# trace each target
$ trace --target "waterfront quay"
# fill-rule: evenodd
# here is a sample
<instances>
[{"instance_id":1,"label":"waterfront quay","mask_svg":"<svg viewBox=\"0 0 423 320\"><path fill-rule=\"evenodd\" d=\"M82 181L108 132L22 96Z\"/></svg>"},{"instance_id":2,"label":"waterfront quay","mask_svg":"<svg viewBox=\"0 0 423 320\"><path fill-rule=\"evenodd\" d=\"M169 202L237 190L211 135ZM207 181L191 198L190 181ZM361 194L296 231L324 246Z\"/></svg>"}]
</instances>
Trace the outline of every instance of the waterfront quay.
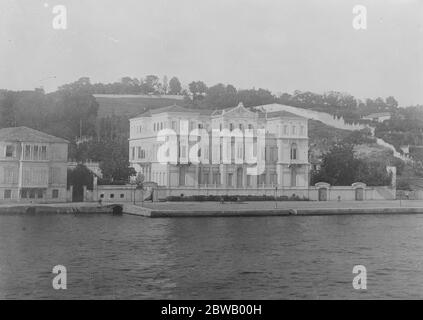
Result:
<instances>
[{"instance_id":1,"label":"waterfront quay","mask_svg":"<svg viewBox=\"0 0 423 320\"><path fill-rule=\"evenodd\" d=\"M112 214L114 211L115 205L108 205L104 206L94 203L80 202L82 203L66 203L44 204L16 203L4 204L0 205L0 214L29 214L46 213L69 214L75 214L79 213L90 214Z\"/></svg>"},{"instance_id":2,"label":"waterfront quay","mask_svg":"<svg viewBox=\"0 0 423 320\"><path fill-rule=\"evenodd\" d=\"M148 202L132 204L124 203L119 203L104 205L92 202L44 204L6 204L0 205L0 214L34 214L41 213L76 214L106 214L121 213L154 218L173 217L239 217L254 216L258 217L265 216L288 216L295 215L302 216L325 215L390 214L423 214L423 200L412 200L385 201L346 201L338 202L332 201L328 202L306 201L283 201L227 202L223 203L215 202Z\"/></svg>"},{"instance_id":3,"label":"waterfront quay","mask_svg":"<svg viewBox=\"0 0 423 320\"><path fill-rule=\"evenodd\" d=\"M340 202L290 201L279 202L273 201L239 202L227 202L223 203L213 202L166 202L135 204L123 204L123 213L154 218L165 217L216 217L275 216L281 216L300 215L304 216L321 215L341 215L374 214L423 214L423 201L419 200L388 200L384 201L344 201Z\"/></svg>"}]
</instances>

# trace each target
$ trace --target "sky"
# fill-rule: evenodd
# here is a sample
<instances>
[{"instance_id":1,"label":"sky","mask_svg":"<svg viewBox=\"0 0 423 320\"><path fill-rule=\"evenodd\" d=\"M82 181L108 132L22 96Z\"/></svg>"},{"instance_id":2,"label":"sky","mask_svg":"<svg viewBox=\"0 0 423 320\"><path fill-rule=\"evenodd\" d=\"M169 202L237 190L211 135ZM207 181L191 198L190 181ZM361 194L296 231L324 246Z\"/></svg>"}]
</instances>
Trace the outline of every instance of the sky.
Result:
<instances>
[{"instance_id":1,"label":"sky","mask_svg":"<svg viewBox=\"0 0 423 320\"><path fill-rule=\"evenodd\" d=\"M200 79L210 86L218 83L231 84L238 88L265 88L277 93L299 90L321 93L331 90L350 93L359 98L396 97L401 106L423 104L423 0L175 0L0 0L0 88L15 90L33 89L42 86L47 91L53 91L59 86L85 76L90 77L92 82L114 82L125 76L140 78L149 74L168 77L177 76L184 85ZM367 29L359 30L353 29L353 8L358 4L367 8ZM52 11L55 5L65 5L67 15L67 29L55 30L52 25L55 15Z\"/></svg>"}]
</instances>

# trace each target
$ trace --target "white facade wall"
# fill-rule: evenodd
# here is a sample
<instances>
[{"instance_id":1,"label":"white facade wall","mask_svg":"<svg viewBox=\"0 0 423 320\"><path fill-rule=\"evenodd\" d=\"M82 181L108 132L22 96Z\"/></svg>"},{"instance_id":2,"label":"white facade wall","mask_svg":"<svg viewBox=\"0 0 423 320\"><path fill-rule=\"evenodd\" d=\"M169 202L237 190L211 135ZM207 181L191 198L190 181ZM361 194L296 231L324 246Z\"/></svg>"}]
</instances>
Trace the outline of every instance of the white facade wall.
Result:
<instances>
[{"instance_id":1,"label":"white facade wall","mask_svg":"<svg viewBox=\"0 0 423 320\"><path fill-rule=\"evenodd\" d=\"M67 143L23 142L16 142L0 141L0 202L66 202L67 194L66 190L67 186L67 159L68 147ZM13 154L10 154L10 150L13 150Z\"/></svg>"},{"instance_id":2,"label":"white facade wall","mask_svg":"<svg viewBox=\"0 0 423 320\"><path fill-rule=\"evenodd\" d=\"M137 172L144 174L145 180L155 182L160 186L180 188L185 186L192 187L203 185L211 185L236 188L243 187L256 187L278 185L282 187L308 187L309 176L307 119L294 115L287 117L278 117L267 119L265 115L256 111L252 112L241 105L233 108L217 111L208 116L195 111L179 109L177 113L169 109L163 112L149 113L130 120L129 158L131 164ZM224 130L231 135L237 132L242 133L251 128L256 138L258 130L263 130L266 135L266 147L262 154L266 159L266 167L261 176L251 176L246 173L248 166L245 162L246 147L242 139L239 146L234 138L235 143L227 145L227 150L232 160L231 164L223 162L223 138L213 140L212 130ZM157 138L159 131L166 129L173 129L177 135L177 163L170 163L162 164L158 162L157 155L159 148L164 142L160 142ZM201 148L200 163L188 163L189 157L189 152L196 153L193 147L198 141L192 141L187 133L198 128L205 129L209 136L208 145L201 141ZM241 159L243 163L237 163L235 159Z\"/></svg>"}]
</instances>

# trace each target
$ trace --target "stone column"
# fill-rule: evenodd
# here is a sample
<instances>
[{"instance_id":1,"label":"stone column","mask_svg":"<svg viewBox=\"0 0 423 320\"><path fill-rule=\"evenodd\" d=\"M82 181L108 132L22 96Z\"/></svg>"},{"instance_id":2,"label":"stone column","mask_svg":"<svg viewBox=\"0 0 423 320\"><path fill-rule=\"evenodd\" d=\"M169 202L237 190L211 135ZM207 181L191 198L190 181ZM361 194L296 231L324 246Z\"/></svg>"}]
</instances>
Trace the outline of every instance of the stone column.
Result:
<instances>
[{"instance_id":1,"label":"stone column","mask_svg":"<svg viewBox=\"0 0 423 320\"><path fill-rule=\"evenodd\" d=\"M283 169L282 164L278 163L276 166L277 174L277 183L279 186L283 186Z\"/></svg>"},{"instance_id":2,"label":"stone column","mask_svg":"<svg viewBox=\"0 0 423 320\"><path fill-rule=\"evenodd\" d=\"M244 189L248 187L247 184L247 166L243 165L243 176L242 185Z\"/></svg>"},{"instance_id":3,"label":"stone column","mask_svg":"<svg viewBox=\"0 0 423 320\"><path fill-rule=\"evenodd\" d=\"M227 174L226 165L224 164L220 164L220 176L221 182L220 182L222 187L227 187L226 174Z\"/></svg>"}]
</instances>

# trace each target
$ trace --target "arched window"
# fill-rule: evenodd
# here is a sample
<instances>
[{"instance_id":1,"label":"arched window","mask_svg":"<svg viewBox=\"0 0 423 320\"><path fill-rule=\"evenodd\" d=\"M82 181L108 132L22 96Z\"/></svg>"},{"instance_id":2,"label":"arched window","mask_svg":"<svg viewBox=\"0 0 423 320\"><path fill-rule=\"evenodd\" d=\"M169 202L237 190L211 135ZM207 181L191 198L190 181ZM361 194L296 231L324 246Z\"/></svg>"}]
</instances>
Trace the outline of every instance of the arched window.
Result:
<instances>
[{"instance_id":1,"label":"arched window","mask_svg":"<svg viewBox=\"0 0 423 320\"><path fill-rule=\"evenodd\" d=\"M298 150L297 152L297 147L296 143L292 143L291 146L291 151L290 156L291 154L291 160L297 160L297 156Z\"/></svg>"}]
</instances>

